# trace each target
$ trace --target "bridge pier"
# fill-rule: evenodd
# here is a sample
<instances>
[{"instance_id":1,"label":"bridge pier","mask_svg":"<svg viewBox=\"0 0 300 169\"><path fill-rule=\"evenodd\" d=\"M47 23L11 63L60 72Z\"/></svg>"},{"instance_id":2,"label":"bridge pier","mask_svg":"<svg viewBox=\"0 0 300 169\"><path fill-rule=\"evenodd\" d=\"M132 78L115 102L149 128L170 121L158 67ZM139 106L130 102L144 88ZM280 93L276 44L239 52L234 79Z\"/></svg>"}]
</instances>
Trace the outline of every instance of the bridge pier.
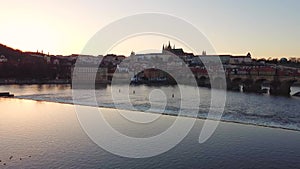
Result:
<instances>
[{"instance_id":1,"label":"bridge pier","mask_svg":"<svg viewBox=\"0 0 300 169\"><path fill-rule=\"evenodd\" d=\"M278 95L289 96L291 91L291 87L294 82L299 81L300 81L300 76L296 76L292 77L287 75L283 75L281 76L276 74L274 75L264 75L260 74L256 75L251 75L247 74L241 75L237 75L230 74L230 76L226 77L230 79L226 81L228 85L228 90L237 90L241 84L243 88L243 92L263 93L267 93L268 91L269 90L263 88L263 85L270 87L269 94L274 95Z\"/></svg>"},{"instance_id":2,"label":"bridge pier","mask_svg":"<svg viewBox=\"0 0 300 169\"><path fill-rule=\"evenodd\" d=\"M254 79L246 79L243 83L243 92L251 92L256 93L260 91L261 89L261 85L258 83L256 83L252 80Z\"/></svg>"},{"instance_id":3,"label":"bridge pier","mask_svg":"<svg viewBox=\"0 0 300 169\"><path fill-rule=\"evenodd\" d=\"M261 84L257 83L253 83L251 84L243 85L243 91L246 92L260 93L261 91Z\"/></svg>"},{"instance_id":4,"label":"bridge pier","mask_svg":"<svg viewBox=\"0 0 300 169\"><path fill-rule=\"evenodd\" d=\"M231 81L229 80L231 79L227 80L227 89L233 91L240 91L240 83L235 81Z\"/></svg>"},{"instance_id":5,"label":"bridge pier","mask_svg":"<svg viewBox=\"0 0 300 169\"><path fill-rule=\"evenodd\" d=\"M198 86L203 87L210 87L210 83L209 78L203 77L199 78L196 78L196 79Z\"/></svg>"},{"instance_id":6,"label":"bridge pier","mask_svg":"<svg viewBox=\"0 0 300 169\"><path fill-rule=\"evenodd\" d=\"M277 80L273 81L272 81L270 85L270 94L273 95L277 95L290 96L291 89L290 89L292 85L293 82L291 81L281 82Z\"/></svg>"}]
</instances>

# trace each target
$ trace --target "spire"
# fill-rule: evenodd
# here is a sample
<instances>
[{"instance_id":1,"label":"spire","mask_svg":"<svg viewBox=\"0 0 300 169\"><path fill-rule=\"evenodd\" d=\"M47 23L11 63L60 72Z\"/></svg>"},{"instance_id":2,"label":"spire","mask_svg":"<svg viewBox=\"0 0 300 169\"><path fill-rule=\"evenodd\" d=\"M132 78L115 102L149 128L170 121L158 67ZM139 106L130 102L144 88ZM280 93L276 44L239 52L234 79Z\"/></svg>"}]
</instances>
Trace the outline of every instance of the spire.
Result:
<instances>
[{"instance_id":1,"label":"spire","mask_svg":"<svg viewBox=\"0 0 300 169\"><path fill-rule=\"evenodd\" d=\"M130 55L130 56L134 56L135 54L135 52L133 50Z\"/></svg>"},{"instance_id":2,"label":"spire","mask_svg":"<svg viewBox=\"0 0 300 169\"><path fill-rule=\"evenodd\" d=\"M169 40L168 48L171 48L171 45Z\"/></svg>"},{"instance_id":3,"label":"spire","mask_svg":"<svg viewBox=\"0 0 300 169\"><path fill-rule=\"evenodd\" d=\"M249 51L247 54L248 55L246 56L251 58L251 53Z\"/></svg>"}]
</instances>

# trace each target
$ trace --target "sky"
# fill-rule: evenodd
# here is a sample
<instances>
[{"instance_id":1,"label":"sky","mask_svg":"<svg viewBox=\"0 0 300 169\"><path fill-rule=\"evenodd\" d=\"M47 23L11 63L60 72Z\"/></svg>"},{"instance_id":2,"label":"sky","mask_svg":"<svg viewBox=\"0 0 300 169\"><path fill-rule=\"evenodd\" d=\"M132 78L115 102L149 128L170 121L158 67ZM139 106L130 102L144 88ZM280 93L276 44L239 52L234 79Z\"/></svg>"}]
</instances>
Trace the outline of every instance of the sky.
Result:
<instances>
[{"instance_id":1,"label":"sky","mask_svg":"<svg viewBox=\"0 0 300 169\"><path fill-rule=\"evenodd\" d=\"M109 24L119 19L136 14L148 12L155 12L167 14L183 19L193 25L204 34L214 47L217 53L222 54L244 54L251 52L254 57L258 58L263 57L267 58L272 57L300 57L300 13L297 11L300 7L300 0L246 0L242 1L232 0L166 0L162 1L158 0L113 0L109 1L105 0L46 0L42 1L38 0L1 0L0 11L0 43L26 51L44 51L44 53L69 55L75 53L80 53L87 42L99 30ZM129 55L131 51L144 51L148 49L160 50L163 43L167 43L169 39L163 38L153 38L150 44L149 35L142 46L138 43L142 40L138 40L131 39L127 43L113 49L111 53ZM171 39L178 47L182 46Z\"/></svg>"}]
</instances>

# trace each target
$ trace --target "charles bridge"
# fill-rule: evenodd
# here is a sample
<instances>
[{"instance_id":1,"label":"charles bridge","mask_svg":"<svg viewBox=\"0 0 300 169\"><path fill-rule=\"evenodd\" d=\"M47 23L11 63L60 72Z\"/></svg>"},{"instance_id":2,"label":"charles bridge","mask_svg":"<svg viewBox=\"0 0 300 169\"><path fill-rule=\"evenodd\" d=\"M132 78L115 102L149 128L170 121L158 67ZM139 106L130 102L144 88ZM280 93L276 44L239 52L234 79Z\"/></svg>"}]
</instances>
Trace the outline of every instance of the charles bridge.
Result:
<instances>
[{"instance_id":1,"label":"charles bridge","mask_svg":"<svg viewBox=\"0 0 300 169\"><path fill-rule=\"evenodd\" d=\"M290 89L292 85L296 82L300 82L300 76L280 75L275 75L277 74L272 75L250 74L234 74L226 73L226 88L229 90L234 90L238 91L242 90L245 92L249 92L260 93L267 92L262 88L265 86L269 87L269 93L272 95L290 95L291 90ZM225 81L224 76L223 77L216 74L211 76L211 80L207 74L203 74L201 75L196 77L199 86L209 86L209 88L211 83L215 85L210 87L219 88L225 88L225 86L219 86L223 84L222 81Z\"/></svg>"}]
</instances>

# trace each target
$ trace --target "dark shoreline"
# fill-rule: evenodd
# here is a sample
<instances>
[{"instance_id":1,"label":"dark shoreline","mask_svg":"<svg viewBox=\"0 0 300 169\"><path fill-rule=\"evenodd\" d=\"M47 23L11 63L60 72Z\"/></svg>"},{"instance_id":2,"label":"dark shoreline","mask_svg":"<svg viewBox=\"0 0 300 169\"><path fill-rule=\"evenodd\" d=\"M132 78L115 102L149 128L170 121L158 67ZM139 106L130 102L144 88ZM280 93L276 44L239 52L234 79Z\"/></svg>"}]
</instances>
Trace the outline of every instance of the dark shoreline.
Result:
<instances>
[{"instance_id":1,"label":"dark shoreline","mask_svg":"<svg viewBox=\"0 0 300 169\"><path fill-rule=\"evenodd\" d=\"M0 79L0 85L51 85L51 84L55 85L64 84L72 85L72 80L67 79L51 80L6 80ZM178 84L170 83L154 83L148 82L150 83L139 83L135 84L135 83L128 84L128 85L137 86L141 85L152 86L160 87L161 86L175 86ZM112 83L106 82L104 83L96 83L95 85L103 86L104 85L109 85ZM208 85L196 85L199 87L212 88ZM291 87L300 87L300 82L292 85ZM84 83L80 84L78 84L84 86ZM232 91L236 91L234 90L232 90L228 89L228 90Z\"/></svg>"},{"instance_id":2,"label":"dark shoreline","mask_svg":"<svg viewBox=\"0 0 300 169\"><path fill-rule=\"evenodd\" d=\"M71 85L71 80L67 80L61 79L59 80L5 80L7 81L0 80L0 85L49 85L54 84L52 85L58 84L56 85L63 84L67 84Z\"/></svg>"}]
</instances>

